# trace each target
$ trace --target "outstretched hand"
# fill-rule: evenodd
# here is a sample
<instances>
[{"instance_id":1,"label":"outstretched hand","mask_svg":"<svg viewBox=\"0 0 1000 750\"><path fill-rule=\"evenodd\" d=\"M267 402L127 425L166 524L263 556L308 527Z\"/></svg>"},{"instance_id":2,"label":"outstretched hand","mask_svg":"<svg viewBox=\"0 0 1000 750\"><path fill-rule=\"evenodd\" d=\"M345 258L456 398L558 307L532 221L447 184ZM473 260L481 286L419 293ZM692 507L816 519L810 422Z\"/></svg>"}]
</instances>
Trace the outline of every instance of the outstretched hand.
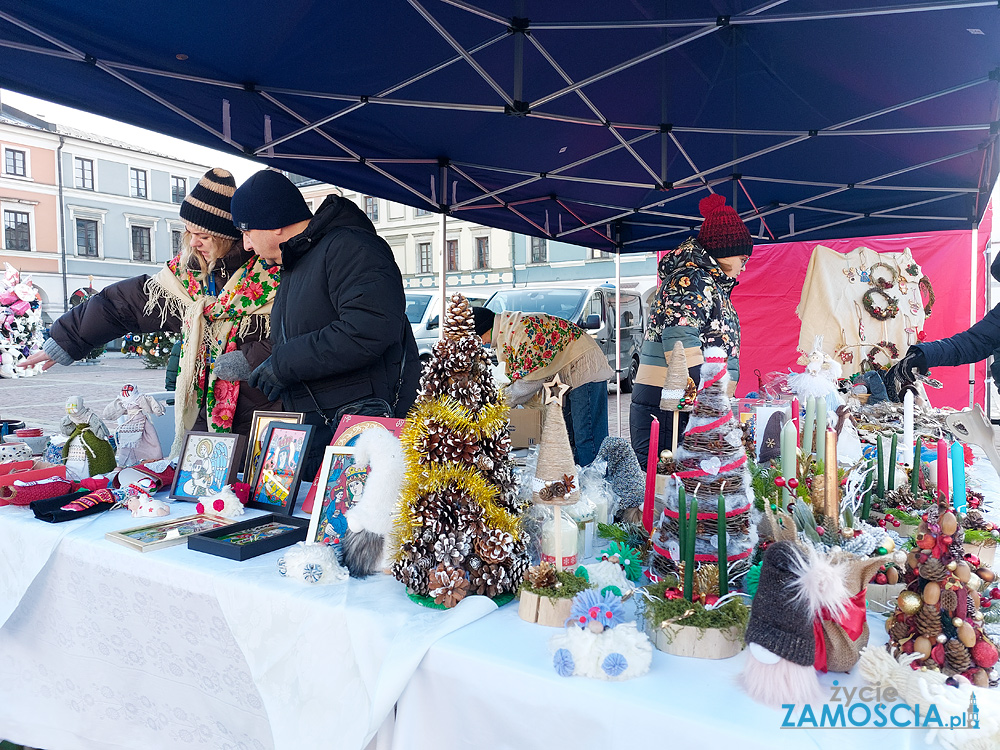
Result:
<instances>
[{"instance_id":1,"label":"outstretched hand","mask_svg":"<svg viewBox=\"0 0 1000 750\"><path fill-rule=\"evenodd\" d=\"M41 363L43 372L44 371L49 369L57 363L52 359L44 351L40 351L16 363L16 367L21 368L27 368L35 365Z\"/></svg>"},{"instance_id":2,"label":"outstretched hand","mask_svg":"<svg viewBox=\"0 0 1000 750\"><path fill-rule=\"evenodd\" d=\"M884 380L889 400L896 402L901 402L907 390L912 390L916 396L916 373L927 374L928 368L925 355L917 346L911 346L903 357L887 371Z\"/></svg>"}]
</instances>

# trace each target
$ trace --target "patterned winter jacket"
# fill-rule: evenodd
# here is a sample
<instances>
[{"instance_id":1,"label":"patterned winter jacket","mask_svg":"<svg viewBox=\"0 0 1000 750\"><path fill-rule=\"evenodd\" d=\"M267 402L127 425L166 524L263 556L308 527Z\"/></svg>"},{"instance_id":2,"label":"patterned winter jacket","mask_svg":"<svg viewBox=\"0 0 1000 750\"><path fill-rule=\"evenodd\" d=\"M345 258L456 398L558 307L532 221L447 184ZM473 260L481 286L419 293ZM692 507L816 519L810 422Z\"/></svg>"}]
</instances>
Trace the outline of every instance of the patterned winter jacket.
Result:
<instances>
[{"instance_id":1,"label":"patterned winter jacket","mask_svg":"<svg viewBox=\"0 0 1000 750\"><path fill-rule=\"evenodd\" d=\"M703 361L701 350L709 346L720 346L729 353L728 371L734 385L739 378L740 327L739 318L729 296L738 281L726 275L713 257L708 254L694 238L690 238L662 258L658 267L660 285L650 306L644 340L640 355L640 365L632 398L635 403L657 406L667 373L667 367L675 340L683 343L693 378L698 382L697 369Z\"/></svg>"}]
</instances>

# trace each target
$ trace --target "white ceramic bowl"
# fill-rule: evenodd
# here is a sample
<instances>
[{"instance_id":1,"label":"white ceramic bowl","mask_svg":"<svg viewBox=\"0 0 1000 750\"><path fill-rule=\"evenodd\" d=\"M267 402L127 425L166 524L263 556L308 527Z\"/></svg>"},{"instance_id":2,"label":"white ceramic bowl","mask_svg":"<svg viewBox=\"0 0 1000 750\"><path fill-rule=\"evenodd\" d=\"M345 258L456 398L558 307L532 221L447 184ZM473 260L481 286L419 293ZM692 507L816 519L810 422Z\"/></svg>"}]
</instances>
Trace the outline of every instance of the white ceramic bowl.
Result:
<instances>
[{"instance_id":1,"label":"white ceramic bowl","mask_svg":"<svg viewBox=\"0 0 1000 750\"><path fill-rule=\"evenodd\" d=\"M33 455L38 455L43 454L49 442L49 436L45 435L34 437L19 437L15 435L6 435L2 438L6 444L19 443L25 443L31 451Z\"/></svg>"}]
</instances>

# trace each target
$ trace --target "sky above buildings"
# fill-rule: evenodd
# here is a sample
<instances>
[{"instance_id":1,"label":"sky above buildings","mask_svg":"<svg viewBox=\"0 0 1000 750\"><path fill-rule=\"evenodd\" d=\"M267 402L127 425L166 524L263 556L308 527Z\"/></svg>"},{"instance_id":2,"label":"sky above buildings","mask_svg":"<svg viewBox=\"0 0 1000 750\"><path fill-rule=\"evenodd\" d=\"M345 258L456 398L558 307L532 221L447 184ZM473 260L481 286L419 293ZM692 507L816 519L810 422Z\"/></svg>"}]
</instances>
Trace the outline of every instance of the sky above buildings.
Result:
<instances>
[{"instance_id":1,"label":"sky above buildings","mask_svg":"<svg viewBox=\"0 0 1000 750\"><path fill-rule=\"evenodd\" d=\"M43 100L3 89L0 93L0 100L15 108L48 121L111 138L145 149L176 158L196 163L222 167L231 171L239 184L264 165L232 155L79 110L66 107Z\"/></svg>"}]
</instances>

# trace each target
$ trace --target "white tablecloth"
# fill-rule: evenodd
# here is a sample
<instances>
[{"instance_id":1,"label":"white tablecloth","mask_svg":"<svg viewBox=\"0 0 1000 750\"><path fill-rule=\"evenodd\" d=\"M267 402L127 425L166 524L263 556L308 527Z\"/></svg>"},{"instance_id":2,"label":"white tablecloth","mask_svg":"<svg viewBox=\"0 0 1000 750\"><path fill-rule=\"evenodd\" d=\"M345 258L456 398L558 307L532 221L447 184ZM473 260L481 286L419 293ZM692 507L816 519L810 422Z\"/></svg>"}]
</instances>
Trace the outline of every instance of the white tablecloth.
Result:
<instances>
[{"instance_id":1,"label":"white tablecloth","mask_svg":"<svg viewBox=\"0 0 1000 750\"><path fill-rule=\"evenodd\" d=\"M179 546L141 553L105 540L104 533L141 524L123 510L57 525L37 521L26 509L0 507L1 614L11 612L0 630L0 737L49 750L103 750L171 748L244 749L363 748L391 714L393 705L431 642L496 609L491 600L472 596L450 612L425 609L408 600L402 586L389 576L316 587L283 579L276 572L277 551L240 564ZM190 504L175 504L174 516L194 510Z\"/></svg>"},{"instance_id":2,"label":"white tablecloth","mask_svg":"<svg viewBox=\"0 0 1000 750\"><path fill-rule=\"evenodd\" d=\"M671 656L654 650L650 673L626 682L609 682L578 677L562 678L554 670L546 643L557 630L521 621L513 604L438 641L430 649L398 702L392 750L458 749L527 750L638 748L703 748L707 750L800 750L804 748L893 750L924 746L925 730L861 728L836 729L780 728L786 713L753 703L735 682L746 658L744 652L733 658L714 661ZM833 683L863 686L859 675L830 674L819 676L825 693ZM869 616L873 644L887 640L881 618Z\"/></svg>"}]
</instances>

